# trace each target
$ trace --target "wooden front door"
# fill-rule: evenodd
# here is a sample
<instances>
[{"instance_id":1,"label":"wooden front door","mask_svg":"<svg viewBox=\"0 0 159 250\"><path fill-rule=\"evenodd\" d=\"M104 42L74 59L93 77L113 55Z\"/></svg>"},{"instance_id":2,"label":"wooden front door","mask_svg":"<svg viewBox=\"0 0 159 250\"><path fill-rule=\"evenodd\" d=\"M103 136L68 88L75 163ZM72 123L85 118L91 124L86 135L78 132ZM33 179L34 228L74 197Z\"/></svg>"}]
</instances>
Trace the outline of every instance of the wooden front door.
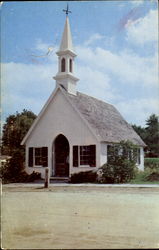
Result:
<instances>
[{"instance_id":1,"label":"wooden front door","mask_svg":"<svg viewBox=\"0 0 159 250\"><path fill-rule=\"evenodd\" d=\"M62 135L60 135L56 138L55 143L55 176L58 177L68 177L69 175L69 145L68 141L66 137Z\"/></svg>"}]
</instances>

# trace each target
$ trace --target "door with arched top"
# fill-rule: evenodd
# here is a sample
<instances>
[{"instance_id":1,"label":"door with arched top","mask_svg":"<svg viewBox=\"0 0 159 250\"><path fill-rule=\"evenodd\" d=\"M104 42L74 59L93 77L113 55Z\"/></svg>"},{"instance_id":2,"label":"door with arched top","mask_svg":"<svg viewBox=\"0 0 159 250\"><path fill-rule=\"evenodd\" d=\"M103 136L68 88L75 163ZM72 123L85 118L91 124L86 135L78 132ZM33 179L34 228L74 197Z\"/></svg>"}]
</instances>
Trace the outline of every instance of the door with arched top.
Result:
<instances>
[{"instance_id":1,"label":"door with arched top","mask_svg":"<svg viewBox=\"0 0 159 250\"><path fill-rule=\"evenodd\" d=\"M54 143L54 169L55 167L54 175L57 177L68 177L69 175L69 143L67 139L64 135L61 134L57 136Z\"/></svg>"}]
</instances>

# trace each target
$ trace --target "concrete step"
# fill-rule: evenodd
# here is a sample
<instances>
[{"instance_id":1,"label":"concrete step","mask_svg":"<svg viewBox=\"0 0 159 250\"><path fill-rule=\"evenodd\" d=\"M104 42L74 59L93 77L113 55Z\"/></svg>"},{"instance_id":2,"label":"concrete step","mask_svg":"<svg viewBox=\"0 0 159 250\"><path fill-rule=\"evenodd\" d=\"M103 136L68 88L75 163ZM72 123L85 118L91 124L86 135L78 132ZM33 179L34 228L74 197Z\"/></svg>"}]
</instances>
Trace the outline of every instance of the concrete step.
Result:
<instances>
[{"instance_id":1,"label":"concrete step","mask_svg":"<svg viewBox=\"0 0 159 250\"><path fill-rule=\"evenodd\" d=\"M53 176L55 177L50 177L51 180L57 179L56 180L58 179L61 180L66 180L70 178L68 177L63 177Z\"/></svg>"},{"instance_id":2,"label":"concrete step","mask_svg":"<svg viewBox=\"0 0 159 250\"><path fill-rule=\"evenodd\" d=\"M66 183L71 179L68 177L50 177L50 182L53 183L55 182L60 183Z\"/></svg>"}]
</instances>

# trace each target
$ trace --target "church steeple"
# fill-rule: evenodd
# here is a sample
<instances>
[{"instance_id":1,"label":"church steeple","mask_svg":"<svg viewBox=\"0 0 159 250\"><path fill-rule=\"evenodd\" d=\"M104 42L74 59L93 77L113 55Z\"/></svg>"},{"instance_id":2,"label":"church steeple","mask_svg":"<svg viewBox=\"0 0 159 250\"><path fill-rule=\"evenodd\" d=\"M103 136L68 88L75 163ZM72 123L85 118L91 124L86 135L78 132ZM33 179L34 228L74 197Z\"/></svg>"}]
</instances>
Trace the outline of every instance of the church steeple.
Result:
<instances>
[{"instance_id":1,"label":"church steeple","mask_svg":"<svg viewBox=\"0 0 159 250\"><path fill-rule=\"evenodd\" d=\"M79 80L73 75L74 69L74 59L76 55L74 52L70 27L68 16L68 11L69 13L68 6L67 5L67 10L63 10L66 12L66 20L62 38L59 51L56 53L58 56L58 62L59 60L58 67L58 72L56 76L53 78L56 80L56 84L62 85L66 90L67 92L71 94L76 95L76 82Z\"/></svg>"},{"instance_id":2,"label":"church steeple","mask_svg":"<svg viewBox=\"0 0 159 250\"><path fill-rule=\"evenodd\" d=\"M73 51L73 47L71 33L69 21L68 16L66 16L66 20L64 29L62 38L60 47L60 51L70 50Z\"/></svg>"}]
</instances>

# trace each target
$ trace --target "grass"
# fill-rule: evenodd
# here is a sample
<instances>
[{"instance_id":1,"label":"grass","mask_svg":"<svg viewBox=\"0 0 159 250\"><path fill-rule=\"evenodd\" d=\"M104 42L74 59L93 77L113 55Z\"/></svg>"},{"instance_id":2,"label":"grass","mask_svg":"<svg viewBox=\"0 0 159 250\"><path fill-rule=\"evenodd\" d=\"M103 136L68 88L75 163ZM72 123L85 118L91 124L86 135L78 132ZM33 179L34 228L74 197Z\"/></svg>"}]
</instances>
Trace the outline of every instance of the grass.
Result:
<instances>
[{"instance_id":1,"label":"grass","mask_svg":"<svg viewBox=\"0 0 159 250\"><path fill-rule=\"evenodd\" d=\"M130 184L159 184L159 181L149 181L145 180L148 175L146 171L142 172L141 172L137 174L135 178L130 181Z\"/></svg>"},{"instance_id":2,"label":"grass","mask_svg":"<svg viewBox=\"0 0 159 250\"><path fill-rule=\"evenodd\" d=\"M145 158L145 163L148 162L155 162L159 163L159 158Z\"/></svg>"},{"instance_id":3,"label":"grass","mask_svg":"<svg viewBox=\"0 0 159 250\"><path fill-rule=\"evenodd\" d=\"M139 172L137 173L135 178L129 183L134 184L159 184L159 180L150 181L146 179L153 173L159 173L159 158L145 158L145 168L144 172Z\"/></svg>"},{"instance_id":4,"label":"grass","mask_svg":"<svg viewBox=\"0 0 159 250\"><path fill-rule=\"evenodd\" d=\"M159 158L145 158L144 163L145 165L145 169L150 168L150 169L159 170Z\"/></svg>"},{"instance_id":5,"label":"grass","mask_svg":"<svg viewBox=\"0 0 159 250\"><path fill-rule=\"evenodd\" d=\"M145 170L143 171L139 171L136 173L136 177L129 182L132 184L159 184L159 180L156 180L152 181L146 179L153 173L159 173L159 170L158 165L148 166L150 165L145 164ZM152 159L151 157L150 160ZM157 164L157 161L156 162Z\"/></svg>"}]
</instances>

